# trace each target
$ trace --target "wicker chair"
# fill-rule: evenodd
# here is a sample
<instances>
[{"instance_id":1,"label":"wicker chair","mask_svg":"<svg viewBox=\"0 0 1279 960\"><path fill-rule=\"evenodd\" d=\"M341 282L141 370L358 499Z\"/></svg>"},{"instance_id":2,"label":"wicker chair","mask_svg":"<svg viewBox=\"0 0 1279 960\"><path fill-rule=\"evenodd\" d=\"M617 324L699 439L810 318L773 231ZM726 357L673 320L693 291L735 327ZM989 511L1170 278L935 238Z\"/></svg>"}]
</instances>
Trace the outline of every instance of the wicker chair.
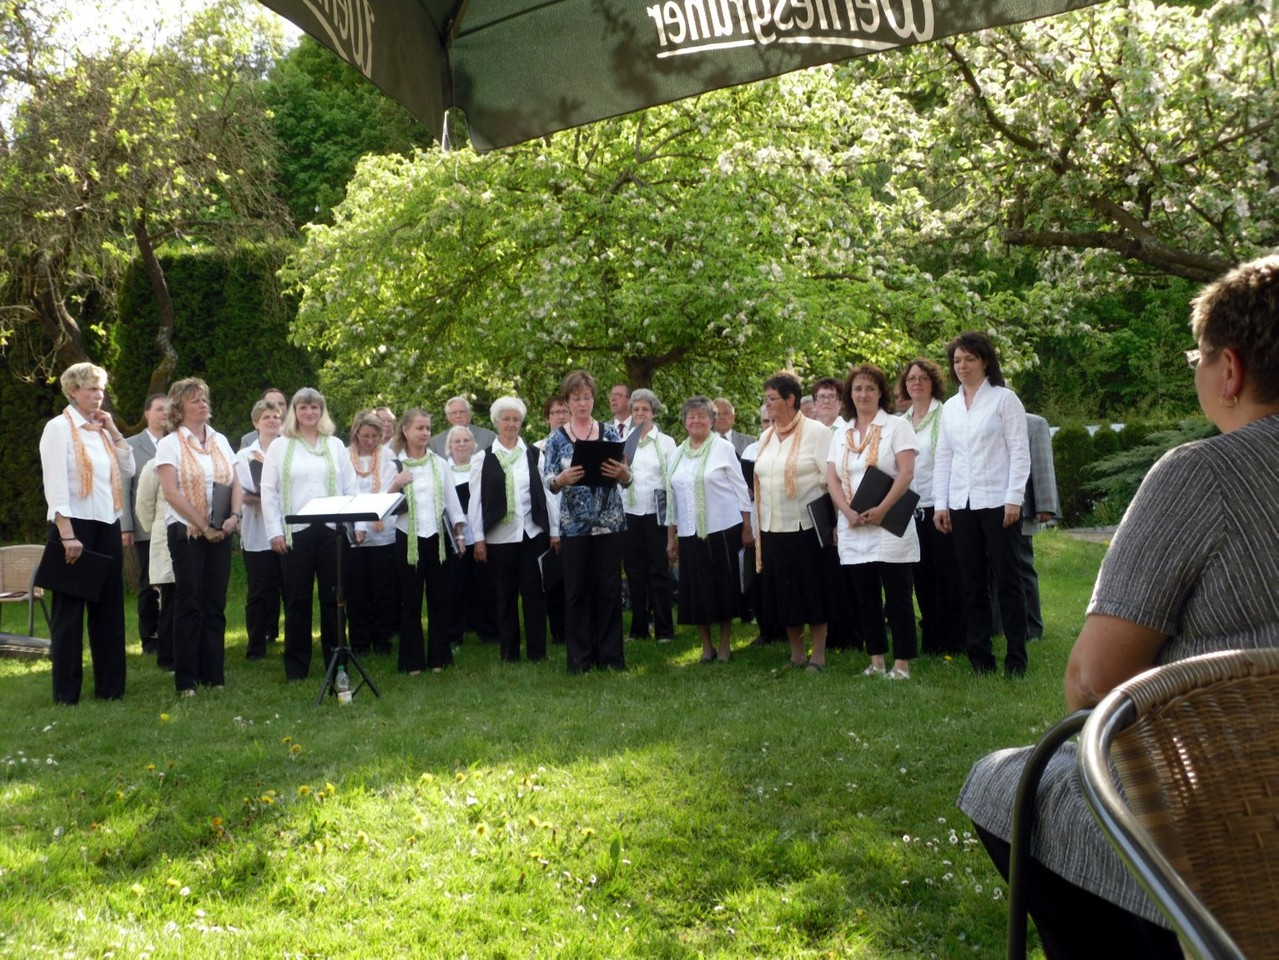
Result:
<instances>
[{"instance_id":1,"label":"wicker chair","mask_svg":"<svg viewBox=\"0 0 1279 960\"><path fill-rule=\"evenodd\" d=\"M1119 686L1096 707L1080 735L1078 758L1082 789L1105 834L1179 934L1187 953L1202 958L1279 957L1279 733L1279 649L1212 653L1149 671Z\"/></svg>"},{"instance_id":2,"label":"wicker chair","mask_svg":"<svg viewBox=\"0 0 1279 960\"><path fill-rule=\"evenodd\" d=\"M49 615L42 589L33 585L34 575L44 551L43 545L14 545L0 547L0 604L26 603L28 613L27 636L34 636L35 618L35 604L39 602L47 627L49 623Z\"/></svg>"}]
</instances>

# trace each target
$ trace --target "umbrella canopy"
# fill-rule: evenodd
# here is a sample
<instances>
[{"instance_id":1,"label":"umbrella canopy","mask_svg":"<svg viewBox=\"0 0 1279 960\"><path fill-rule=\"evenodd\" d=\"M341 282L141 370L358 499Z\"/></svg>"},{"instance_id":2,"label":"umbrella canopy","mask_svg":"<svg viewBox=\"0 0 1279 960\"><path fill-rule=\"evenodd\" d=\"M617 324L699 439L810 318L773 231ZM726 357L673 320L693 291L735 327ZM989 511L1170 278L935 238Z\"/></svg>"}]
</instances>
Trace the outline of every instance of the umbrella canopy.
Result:
<instances>
[{"instance_id":1,"label":"umbrella canopy","mask_svg":"<svg viewBox=\"0 0 1279 960\"><path fill-rule=\"evenodd\" d=\"M1099 0L262 0L358 69L438 135L447 110L457 108L465 114L473 144L482 151L529 140L552 132L712 90L765 78L814 65L1047 16L1091 5Z\"/></svg>"}]
</instances>

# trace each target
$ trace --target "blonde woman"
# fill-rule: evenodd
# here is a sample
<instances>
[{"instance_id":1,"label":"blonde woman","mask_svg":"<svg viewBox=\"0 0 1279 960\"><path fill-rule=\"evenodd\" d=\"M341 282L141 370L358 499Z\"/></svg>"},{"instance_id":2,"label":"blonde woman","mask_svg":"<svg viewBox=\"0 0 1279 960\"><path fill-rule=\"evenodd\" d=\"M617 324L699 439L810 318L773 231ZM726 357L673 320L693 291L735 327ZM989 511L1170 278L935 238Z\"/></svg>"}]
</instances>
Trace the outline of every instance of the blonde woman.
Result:
<instances>
[{"instance_id":1,"label":"blonde woman","mask_svg":"<svg viewBox=\"0 0 1279 960\"><path fill-rule=\"evenodd\" d=\"M346 555L344 570L350 644L355 653L389 653L393 648L393 639L398 628L397 573L394 554L395 526L388 520L357 524L355 546ZM353 421L347 453L356 476L359 493L386 493L397 473L392 454L382 443L383 423L376 411L363 411Z\"/></svg>"},{"instance_id":2,"label":"blonde woman","mask_svg":"<svg viewBox=\"0 0 1279 960\"><path fill-rule=\"evenodd\" d=\"M197 686L222 687L225 682L225 608L230 571L231 535L238 529L241 516L242 491L233 467L234 454L226 438L212 427L208 385L200 378L188 378L174 382L169 391L171 432L157 444L156 469L167 504L165 518L169 548L175 575L174 659L176 688L180 695L194 696ZM231 514L215 526L211 514L216 483L231 486Z\"/></svg>"},{"instance_id":3,"label":"blonde woman","mask_svg":"<svg viewBox=\"0 0 1279 960\"><path fill-rule=\"evenodd\" d=\"M453 662L444 622L444 560L449 548L444 539L451 538L453 551L465 552L464 526L466 521L446 461L430 449L431 417L423 408L412 408L404 413L391 444L400 468L387 492L403 492L409 507L396 518L396 556L400 574L400 638L398 670L416 676L426 668L439 673ZM428 620L428 634L424 637L421 618L424 595Z\"/></svg>"},{"instance_id":4,"label":"blonde woman","mask_svg":"<svg viewBox=\"0 0 1279 960\"><path fill-rule=\"evenodd\" d=\"M285 518L295 514L315 498L356 495L356 475L342 442L334 436L335 428L322 393L308 386L295 392L282 428L282 436L267 451L262 474L262 506L267 534L274 552L281 556L284 575L285 619L284 667L287 681L297 681L308 677L313 653L312 626L313 597L318 583L322 651L326 665L339 643L338 585L336 527L331 524L286 523Z\"/></svg>"},{"instance_id":5,"label":"blonde woman","mask_svg":"<svg viewBox=\"0 0 1279 960\"><path fill-rule=\"evenodd\" d=\"M61 387L69 405L45 425L39 445L49 525L46 536L46 553L60 550L72 568L86 549L110 557L104 588L96 601L88 601L60 591L53 595L51 628L53 702L73 705L79 702L83 679L83 633L86 612L94 677L94 692L97 699L121 699L125 689L125 636L122 571L123 541L120 522L124 506L124 482L134 474L134 453L111 416L102 407L107 379L106 370L87 362L69 366L61 376Z\"/></svg>"}]
</instances>

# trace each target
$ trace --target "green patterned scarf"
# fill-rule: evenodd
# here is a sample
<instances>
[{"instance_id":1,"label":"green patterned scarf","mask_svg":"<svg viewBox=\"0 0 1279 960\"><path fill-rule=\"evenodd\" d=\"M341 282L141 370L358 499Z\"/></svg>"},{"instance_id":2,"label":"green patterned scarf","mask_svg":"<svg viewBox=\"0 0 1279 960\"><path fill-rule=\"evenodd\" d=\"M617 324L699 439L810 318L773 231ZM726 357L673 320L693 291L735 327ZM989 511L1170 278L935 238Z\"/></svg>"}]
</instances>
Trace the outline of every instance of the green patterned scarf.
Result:
<instances>
[{"instance_id":1,"label":"green patterned scarf","mask_svg":"<svg viewBox=\"0 0 1279 960\"><path fill-rule=\"evenodd\" d=\"M650 444L656 444L655 451L659 465L662 489L666 492L668 505L670 501L669 476L665 459L661 444L657 442L659 434L656 428L651 428L648 434L639 440L636 453ZM635 508L637 500L636 486L633 482L627 489L627 505Z\"/></svg>"},{"instance_id":2,"label":"green patterned scarf","mask_svg":"<svg viewBox=\"0 0 1279 960\"><path fill-rule=\"evenodd\" d=\"M699 461L694 484L694 496L696 508L696 534L701 539L706 539L708 535L708 525L705 488L705 474L713 441L712 437L707 437L699 449L693 450L688 438L681 444L671 469L673 475L681 459L686 458L692 461Z\"/></svg>"},{"instance_id":3,"label":"green patterned scarf","mask_svg":"<svg viewBox=\"0 0 1279 960\"><path fill-rule=\"evenodd\" d=\"M416 459L404 458L402 462L405 468L411 469L431 462L437 510L437 528L439 539L439 560L442 565L445 559L444 539L445 534L443 521L444 515L444 491L439 459L429 449L423 457ZM408 504L408 561L411 566L416 567L419 559L417 524L417 498L412 488L415 481L410 481L404 488Z\"/></svg>"},{"instance_id":4,"label":"green patterned scarf","mask_svg":"<svg viewBox=\"0 0 1279 960\"><path fill-rule=\"evenodd\" d=\"M492 448L505 474L505 491L507 510L502 522L507 524L514 518L516 509L516 494L515 487L514 466L524 453L517 444L515 448L507 451L500 442L493 444Z\"/></svg>"}]
</instances>

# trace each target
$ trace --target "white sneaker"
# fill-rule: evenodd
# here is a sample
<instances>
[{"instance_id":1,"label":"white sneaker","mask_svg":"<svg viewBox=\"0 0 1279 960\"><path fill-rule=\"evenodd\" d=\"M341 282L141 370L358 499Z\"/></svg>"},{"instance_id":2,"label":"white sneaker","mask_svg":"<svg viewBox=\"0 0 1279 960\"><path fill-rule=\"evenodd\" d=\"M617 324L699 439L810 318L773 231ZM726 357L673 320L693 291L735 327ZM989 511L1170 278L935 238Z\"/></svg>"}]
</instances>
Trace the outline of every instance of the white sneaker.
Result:
<instances>
[{"instance_id":1,"label":"white sneaker","mask_svg":"<svg viewBox=\"0 0 1279 960\"><path fill-rule=\"evenodd\" d=\"M866 668L862 672L864 676L872 677L875 676L886 676L887 673L884 667L872 663Z\"/></svg>"}]
</instances>

